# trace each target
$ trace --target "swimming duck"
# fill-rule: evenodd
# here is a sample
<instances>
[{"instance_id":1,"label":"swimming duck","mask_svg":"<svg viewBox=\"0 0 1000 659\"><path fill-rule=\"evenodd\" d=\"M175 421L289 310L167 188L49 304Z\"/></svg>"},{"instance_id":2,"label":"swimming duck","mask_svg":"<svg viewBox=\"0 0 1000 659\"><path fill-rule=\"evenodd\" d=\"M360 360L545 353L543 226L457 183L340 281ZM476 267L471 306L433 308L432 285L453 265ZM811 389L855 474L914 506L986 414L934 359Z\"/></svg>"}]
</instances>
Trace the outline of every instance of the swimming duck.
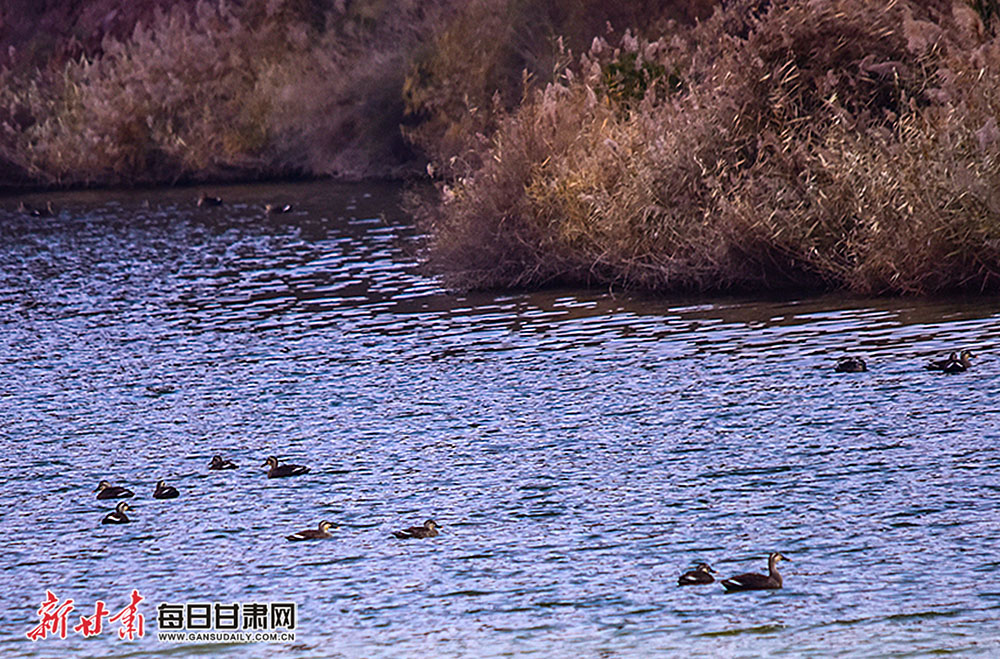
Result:
<instances>
[{"instance_id":1,"label":"swimming duck","mask_svg":"<svg viewBox=\"0 0 1000 659\"><path fill-rule=\"evenodd\" d=\"M957 361L957 353L952 351L947 359L929 362L925 368L928 370L934 370L943 371L950 364Z\"/></svg>"},{"instance_id":2,"label":"swimming duck","mask_svg":"<svg viewBox=\"0 0 1000 659\"><path fill-rule=\"evenodd\" d=\"M950 373L956 373L963 372L971 367L971 358L975 356L970 350L962 350L959 356L956 352L951 352L947 360L932 361L926 365L926 369Z\"/></svg>"},{"instance_id":3,"label":"swimming duck","mask_svg":"<svg viewBox=\"0 0 1000 659\"><path fill-rule=\"evenodd\" d=\"M170 499L177 498L179 494L178 490L172 486L167 486L163 480L157 482L153 497L156 499Z\"/></svg>"},{"instance_id":4,"label":"swimming duck","mask_svg":"<svg viewBox=\"0 0 1000 659\"><path fill-rule=\"evenodd\" d=\"M265 203L264 208L265 212L269 214L283 214L291 212L293 208L291 204L282 204Z\"/></svg>"},{"instance_id":5,"label":"swimming duck","mask_svg":"<svg viewBox=\"0 0 1000 659\"><path fill-rule=\"evenodd\" d=\"M106 515L102 520L102 524L123 524L130 523L131 520L125 515L125 512L133 509L124 501L118 503L114 511Z\"/></svg>"},{"instance_id":6,"label":"swimming duck","mask_svg":"<svg viewBox=\"0 0 1000 659\"><path fill-rule=\"evenodd\" d=\"M727 592L778 589L782 588L783 583L782 578L776 567L778 560L789 560L780 553L770 553L768 564L769 573L767 576L751 573L743 574L720 581Z\"/></svg>"},{"instance_id":7,"label":"swimming duck","mask_svg":"<svg viewBox=\"0 0 1000 659\"><path fill-rule=\"evenodd\" d=\"M318 526L318 529L308 529L286 536L286 539L290 541L299 541L319 539L326 539L333 536L329 532L331 528L336 528L336 525L327 521L321 521Z\"/></svg>"},{"instance_id":8,"label":"swimming duck","mask_svg":"<svg viewBox=\"0 0 1000 659\"><path fill-rule=\"evenodd\" d=\"M270 468L267 474L268 478L272 478L296 476L307 473L310 469L306 466L291 464L287 464L279 465L279 460L275 457L271 455L262 466L269 466Z\"/></svg>"},{"instance_id":9,"label":"swimming duck","mask_svg":"<svg viewBox=\"0 0 1000 659\"><path fill-rule=\"evenodd\" d=\"M926 364L925 368L928 370L944 371L950 364L958 362L958 356L956 352L951 352L947 359L932 361Z\"/></svg>"},{"instance_id":10,"label":"swimming duck","mask_svg":"<svg viewBox=\"0 0 1000 659\"><path fill-rule=\"evenodd\" d=\"M714 578L712 574L717 572L706 563L702 563L697 565L695 569L682 574L678 579L678 585L691 585L708 584L714 582Z\"/></svg>"},{"instance_id":11,"label":"swimming duck","mask_svg":"<svg viewBox=\"0 0 1000 659\"><path fill-rule=\"evenodd\" d=\"M958 359L953 360L942 369L946 373L959 373L968 370L971 366L971 358L975 356L970 350L963 350L960 354Z\"/></svg>"},{"instance_id":12,"label":"swimming duck","mask_svg":"<svg viewBox=\"0 0 1000 659\"><path fill-rule=\"evenodd\" d=\"M206 193L203 192L197 201L197 207L210 206L220 206L223 204L223 200L219 197L214 196L210 196Z\"/></svg>"},{"instance_id":13,"label":"swimming duck","mask_svg":"<svg viewBox=\"0 0 1000 659\"><path fill-rule=\"evenodd\" d=\"M209 466L209 470L222 470L235 469L238 467L232 461L223 459L220 455L214 455Z\"/></svg>"},{"instance_id":14,"label":"swimming duck","mask_svg":"<svg viewBox=\"0 0 1000 659\"><path fill-rule=\"evenodd\" d=\"M866 361L860 357L854 357L848 356L839 359L835 367L835 371L838 372L855 373L867 371Z\"/></svg>"},{"instance_id":15,"label":"swimming duck","mask_svg":"<svg viewBox=\"0 0 1000 659\"><path fill-rule=\"evenodd\" d=\"M102 480L95 491L98 493L96 498L100 500L119 498L126 498L134 496L134 492L124 487L118 486L113 486L106 481Z\"/></svg>"},{"instance_id":16,"label":"swimming duck","mask_svg":"<svg viewBox=\"0 0 1000 659\"><path fill-rule=\"evenodd\" d=\"M422 526L416 526L401 530L392 532L393 536L399 539L418 539L434 537L438 536L438 531L439 525L433 520L426 520Z\"/></svg>"}]
</instances>

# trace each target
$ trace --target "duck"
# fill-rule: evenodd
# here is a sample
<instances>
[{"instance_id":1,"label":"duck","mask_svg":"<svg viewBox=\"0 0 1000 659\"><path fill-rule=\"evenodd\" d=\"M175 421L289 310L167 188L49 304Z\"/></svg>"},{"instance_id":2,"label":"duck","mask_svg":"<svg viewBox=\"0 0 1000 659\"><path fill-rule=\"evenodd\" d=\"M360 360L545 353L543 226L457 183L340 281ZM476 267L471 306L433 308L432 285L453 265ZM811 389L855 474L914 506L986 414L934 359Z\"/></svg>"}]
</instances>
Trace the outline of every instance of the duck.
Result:
<instances>
[{"instance_id":1,"label":"duck","mask_svg":"<svg viewBox=\"0 0 1000 659\"><path fill-rule=\"evenodd\" d=\"M944 367L944 372L951 374L964 372L971 367L970 357L974 356L970 351L962 351L958 360L951 362Z\"/></svg>"},{"instance_id":2,"label":"duck","mask_svg":"<svg viewBox=\"0 0 1000 659\"><path fill-rule=\"evenodd\" d=\"M835 367L835 372L855 373L867 371L867 366L865 361L862 357L847 356L839 359Z\"/></svg>"},{"instance_id":3,"label":"duck","mask_svg":"<svg viewBox=\"0 0 1000 659\"><path fill-rule=\"evenodd\" d=\"M134 496L134 492L124 487L118 486L112 486L109 482L102 480L95 491L97 494L97 499L102 500L118 498L128 498Z\"/></svg>"},{"instance_id":4,"label":"duck","mask_svg":"<svg viewBox=\"0 0 1000 659\"><path fill-rule=\"evenodd\" d=\"M399 539L421 539L439 536L438 529L441 527L433 520L426 520L422 526L416 526L397 531L392 532L392 535Z\"/></svg>"},{"instance_id":5,"label":"duck","mask_svg":"<svg viewBox=\"0 0 1000 659\"><path fill-rule=\"evenodd\" d=\"M265 462L262 466L270 466L267 474L268 478L288 477L300 475L310 472L310 468L302 465L288 464L279 465L277 457L271 456Z\"/></svg>"},{"instance_id":6,"label":"duck","mask_svg":"<svg viewBox=\"0 0 1000 659\"><path fill-rule=\"evenodd\" d=\"M209 470L221 470L236 469L237 465L230 460L225 460L219 455L214 455L209 466Z\"/></svg>"},{"instance_id":7,"label":"duck","mask_svg":"<svg viewBox=\"0 0 1000 659\"><path fill-rule=\"evenodd\" d=\"M221 197L211 196L203 192L200 196L197 201L197 207L210 206L220 206L224 203Z\"/></svg>"},{"instance_id":8,"label":"duck","mask_svg":"<svg viewBox=\"0 0 1000 659\"><path fill-rule=\"evenodd\" d=\"M683 574L678 579L678 585L696 585L713 583L714 581L712 574L717 572L706 563L700 563L694 569Z\"/></svg>"},{"instance_id":9,"label":"duck","mask_svg":"<svg viewBox=\"0 0 1000 659\"><path fill-rule=\"evenodd\" d=\"M172 486L167 486L163 480L157 482L153 497L156 499L170 499L177 498L179 494L178 490Z\"/></svg>"},{"instance_id":10,"label":"duck","mask_svg":"<svg viewBox=\"0 0 1000 659\"><path fill-rule=\"evenodd\" d=\"M338 526L328 521L321 521L318 526L318 529L308 529L286 536L286 539L290 541L299 541L323 539L331 538L333 534L329 533L329 530Z\"/></svg>"},{"instance_id":11,"label":"duck","mask_svg":"<svg viewBox=\"0 0 1000 659\"><path fill-rule=\"evenodd\" d=\"M292 204L283 204L265 203L264 208L265 212L269 214L281 214L290 213L293 209Z\"/></svg>"},{"instance_id":12,"label":"duck","mask_svg":"<svg viewBox=\"0 0 1000 659\"><path fill-rule=\"evenodd\" d=\"M959 373L968 370L971 366L971 358L976 356L969 350L964 350L959 354L955 352L951 352L948 359L933 361L926 365L926 369L938 371L946 373Z\"/></svg>"},{"instance_id":13,"label":"duck","mask_svg":"<svg viewBox=\"0 0 1000 659\"><path fill-rule=\"evenodd\" d=\"M779 560L791 560L779 553L775 552L769 555L768 568L769 573L767 576L751 573L742 574L720 581L727 592L779 589L783 587L783 580L776 567Z\"/></svg>"},{"instance_id":14,"label":"duck","mask_svg":"<svg viewBox=\"0 0 1000 659\"><path fill-rule=\"evenodd\" d=\"M924 367L928 370L934 370L943 371L950 364L957 361L958 357L956 352L951 352L948 358L943 360L931 361Z\"/></svg>"},{"instance_id":15,"label":"duck","mask_svg":"<svg viewBox=\"0 0 1000 659\"><path fill-rule=\"evenodd\" d=\"M125 513L125 512L133 509L124 501L118 503L114 511L106 515L102 520L101 524L125 524L131 521Z\"/></svg>"}]
</instances>

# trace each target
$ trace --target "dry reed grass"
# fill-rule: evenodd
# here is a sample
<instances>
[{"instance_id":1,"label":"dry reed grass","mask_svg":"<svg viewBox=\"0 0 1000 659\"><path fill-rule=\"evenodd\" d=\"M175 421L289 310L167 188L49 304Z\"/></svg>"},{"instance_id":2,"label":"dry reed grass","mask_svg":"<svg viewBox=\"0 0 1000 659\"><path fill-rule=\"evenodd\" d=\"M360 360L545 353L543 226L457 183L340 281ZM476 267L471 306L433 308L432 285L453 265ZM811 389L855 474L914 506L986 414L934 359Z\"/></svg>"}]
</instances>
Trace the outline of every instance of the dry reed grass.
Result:
<instances>
[{"instance_id":1,"label":"dry reed grass","mask_svg":"<svg viewBox=\"0 0 1000 659\"><path fill-rule=\"evenodd\" d=\"M48 184L125 184L232 178L338 174L349 178L418 168L397 130L403 111L401 92L404 62L423 37L423 29L448 2L383 2L376 0L346 3L329 0L248 0L237 5L203 0L155 12L148 24L138 23L127 38L106 37L93 56L69 60L61 67L30 72L7 70L0 72L0 157Z\"/></svg>"},{"instance_id":2,"label":"dry reed grass","mask_svg":"<svg viewBox=\"0 0 1000 659\"><path fill-rule=\"evenodd\" d=\"M505 118L474 164L441 189L441 200L419 210L432 235L430 258L452 286L481 288L572 283L610 283L661 290L703 290L802 287L842 288L865 293L928 293L942 290L1000 290L1000 201L997 197L1000 148L1000 44L973 9L945 2L814 0L807 2L734 2L692 31L673 31L654 41L627 34L613 47L602 40L547 88L535 92ZM637 104L625 108L601 85L610 66L627 56L678 73L680 92L662 76Z\"/></svg>"},{"instance_id":3,"label":"dry reed grass","mask_svg":"<svg viewBox=\"0 0 1000 659\"><path fill-rule=\"evenodd\" d=\"M433 160L439 173L448 177L479 164L483 140L491 137L501 116L519 105L525 94L552 81L554 72L560 71L568 62L564 60L567 50L586 50L595 36L605 34L609 27L641 26L644 33L665 30L672 22L687 26L709 16L719 0L625 0L610 4L602 0L582 0L541 3L530 0L474 0L456 4L453 13L416 56L405 81L406 136Z\"/></svg>"}]
</instances>

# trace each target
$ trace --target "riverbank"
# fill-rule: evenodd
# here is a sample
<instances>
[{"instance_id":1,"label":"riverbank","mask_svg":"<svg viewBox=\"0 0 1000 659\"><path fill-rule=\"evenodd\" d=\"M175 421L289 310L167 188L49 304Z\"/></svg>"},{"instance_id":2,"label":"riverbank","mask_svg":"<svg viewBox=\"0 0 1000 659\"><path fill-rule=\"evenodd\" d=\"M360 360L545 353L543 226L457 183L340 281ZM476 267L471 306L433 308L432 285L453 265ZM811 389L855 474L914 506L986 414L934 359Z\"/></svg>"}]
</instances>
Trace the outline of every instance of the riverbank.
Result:
<instances>
[{"instance_id":1,"label":"riverbank","mask_svg":"<svg viewBox=\"0 0 1000 659\"><path fill-rule=\"evenodd\" d=\"M382 0L247 0L239 3L100 0L83 9L68 1L41 5L19 1L0 15L5 28L0 47L0 186L116 186L327 177L349 180L425 176L429 157L441 172L483 134L492 134L496 116L517 106L525 89L523 74L542 85L552 77L557 35L574 48L584 48L609 20L622 26L636 23L651 6L661 19L676 18L689 24L711 12L711 0L665 0L608 7L597 1L551 3L543 8L516 0L448 0L389 2Z\"/></svg>"},{"instance_id":2,"label":"riverbank","mask_svg":"<svg viewBox=\"0 0 1000 659\"><path fill-rule=\"evenodd\" d=\"M451 284L464 287L532 287L548 283L627 286L656 290L724 290L813 287L869 294L923 294L949 290L996 291L1000 286L1000 145L996 108L1000 107L1000 41L975 11L961 4L898 2L886 4L844 0L819 3L759 3L756 15L739 2L692 30L667 33L656 41L617 34L599 40L555 82L533 94L503 122L475 165L441 189L440 199L420 207L433 239L432 259Z\"/></svg>"},{"instance_id":3,"label":"riverbank","mask_svg":"<svg viewBox=\"0 0 1000 659\"><path fill-rule=\"evenodd\" d=\"M104 36L82 40L65 37L38 53L34 40L12 50L0 79L0 156L16 179L49 186L88 186L141 185L333 176L348 179L412 175L424 167L399 133L405 60L420 42L423 29L448 3L346 3L293 1L237 3L183 2L142 12L127 3L105 0L107 15L97 21L56 3L33 18L61 33L94 30Z\"/></svg>"},{"instance_id":4,"label":"riverbank","mask_svg":"<svg viewBox=\"0 0 1000 659\"><path fill-rule=\"evenodd\" d=\"M61 51L10 51L0 81L0 176L18 186L145 185L324 176L343 179L436 177L439 193L410 204L429 236L428 261L451 287L466 289L568 285L615 286L661 291L839 289L868 295L1000 290L1000 54L996 2L778 2L742 0L717 11L710 0L605 3L551 3L544 8L515 0L404 2L310 0L250 1L236 5L190 2L106 19L102 39L78 40Z\"/></svg>"}]
</instances>

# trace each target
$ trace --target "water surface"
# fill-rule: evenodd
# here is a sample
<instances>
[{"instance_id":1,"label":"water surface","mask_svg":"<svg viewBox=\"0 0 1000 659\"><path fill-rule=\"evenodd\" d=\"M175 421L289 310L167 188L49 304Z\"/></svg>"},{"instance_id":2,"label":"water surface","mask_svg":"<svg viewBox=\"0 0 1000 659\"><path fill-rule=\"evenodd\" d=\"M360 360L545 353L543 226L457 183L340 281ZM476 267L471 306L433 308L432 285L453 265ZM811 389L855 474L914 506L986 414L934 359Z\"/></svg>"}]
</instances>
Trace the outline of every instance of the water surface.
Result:
<instances>
[{"instance_id":1,"label":"water surface","mask_svg":"<svg viewBox=\"0 0 1000 659\"><path fill-rule=\"evenodd\" d=\"M0 654L11 657L225 654L232 656L724 656L905 656L949 652L993 657L1000 651L998 364L991 353L1000 332L998 299L655 298L612 292L565 290L517 294L450 294L417 268L418 241L393 186L312 184L226 188L223 208L197 209L193 190L61 194L56 218L23 218L6 199L0 214L0 523L4 539L0 585ZM176 646L156 642L153 607L161 601L297 601L300 615L297 641L292 645ZM94 639L27 641L46 588L77 602L79 614L101 599L117 610L135 587L147 598L147 637L128 645L110 631ZM678 589L675 578L698 561L710 561L724 576L765 569L767 552L779 550L789 557L782 591L726 595L718 585ZM136 489L132 525L113 527L98 523L115 502L95 501L93 490L101 478ZM922 370L927 359L964 346L980 354L972 372L947 377ZM289 544L283 537L323 519L339 522L336 540ZM269 481L260 465L268 455L312 466L310 475ZM389 532L433 517L444 526L440 538L397 542ZM864 354L871 372L845 375L831 371L836 356ZM182 491L176 501L152 500L153 483L162 477ZM294 213L267 217L259 204L272 200L295 202ZM215 452L240 464L235 472L206 471Z\"/></svg>"}]
</instances>

